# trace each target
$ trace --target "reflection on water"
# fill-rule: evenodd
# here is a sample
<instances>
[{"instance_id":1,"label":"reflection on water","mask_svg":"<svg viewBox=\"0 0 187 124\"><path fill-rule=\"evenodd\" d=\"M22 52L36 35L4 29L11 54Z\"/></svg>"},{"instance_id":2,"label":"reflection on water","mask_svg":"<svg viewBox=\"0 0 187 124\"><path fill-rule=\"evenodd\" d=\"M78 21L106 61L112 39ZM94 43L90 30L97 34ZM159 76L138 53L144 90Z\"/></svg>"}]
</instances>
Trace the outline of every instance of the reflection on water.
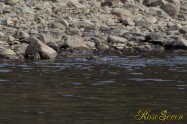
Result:
<instances>
[{"instance_id":1,"label":"reflection on water","mask_svg":"<svg viewBox=\"0 0 187 124\"><path fill-rule=\"evenodd\" d=\"M95 57L92 59L76 58L72 59L61 59L53 61L25 62L21 62L1 61L0 68L0 124L151 124L155 124L162 123L159 121L139 121L134 120L134 117L140 109L151 109L157 114L166 109L172 114L183 114L186 118L187 112L187 98L186 90L187 88L187 55L171 55L166 57L161 57L155 56L151 57L133 56L119 57L115 56L109 57ZM181 121L169 121L168 124L185 124L186 120Z\"/></svg>"}]
</instances>

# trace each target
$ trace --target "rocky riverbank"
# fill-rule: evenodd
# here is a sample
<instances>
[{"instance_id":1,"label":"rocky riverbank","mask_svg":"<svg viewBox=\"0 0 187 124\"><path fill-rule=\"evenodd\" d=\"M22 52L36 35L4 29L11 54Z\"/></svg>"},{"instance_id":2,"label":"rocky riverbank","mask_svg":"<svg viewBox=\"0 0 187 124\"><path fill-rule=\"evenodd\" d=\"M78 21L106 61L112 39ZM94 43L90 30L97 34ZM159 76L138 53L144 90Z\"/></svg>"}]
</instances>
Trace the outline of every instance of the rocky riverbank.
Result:
<instances>
[{"instance_id":1,"label":"rocky riverbank","mask_svg":"<svg viewBox=\"0 0 187 124\"><path fill-rule=\"evenodd\" d=\"M101 0L33 0L0 0L0 58L14 58L49 59L53 59L60 55L75 54L73 53L82 54L90 54L106 52L108 53L113 52L121 54L128 52L164 52L168 50L178 50L178 49L186 51L187 47L187 0Z\"/></svg>"}]
</instances>

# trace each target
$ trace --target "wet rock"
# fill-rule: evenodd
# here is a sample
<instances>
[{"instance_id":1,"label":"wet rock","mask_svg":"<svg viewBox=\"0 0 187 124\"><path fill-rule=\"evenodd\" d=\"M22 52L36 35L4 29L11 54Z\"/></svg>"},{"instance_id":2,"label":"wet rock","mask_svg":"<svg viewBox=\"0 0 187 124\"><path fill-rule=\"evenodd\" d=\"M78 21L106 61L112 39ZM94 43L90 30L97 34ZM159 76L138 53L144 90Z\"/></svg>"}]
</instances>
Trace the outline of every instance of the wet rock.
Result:
<instances>
[{"instance_id":1,"label":"wet rock","mask_svg":"<svg viewBox=\"0 0 187 124\"><path fill-rule=\"evenodd\" d=\"M55 59L57 55L57 52L51 48L49 47L41 41L37 39L33 40L32 41L28 46L26 49L25 53L25 57L27 58L32 57L35 59L41 59L39 58L44 59Z\"/></svg>"},{"instance_id":2,"label":"wet rock","mask_svg":"<svg viewBox=\"0 0 187 124\"><path fill-rule=\"evenodd\" d=\"M96 49L95 44L96 43L92 42L88 41L89 42L85 42L85 43L89 48L93 50L94 49Z\"/></svg>"},{"instance_id":3,"label":"wet rock","mask_svg":"<svg viewBox=\"0 0 187 124\"><path fill-rule=\"evenodd\" d=\"M34 42L38 43L42 42L52 48L56 51L61 52L59 49L67 51L77 49L81 50L83 48L91 51L94 49L101 50L114 49L120 51L137 48L141 51L154 51L155 47L154 46L164 47L168 44L174 47L180 45L173 45L171 44L183 43L184 47L186 37L187 39L186 29L187 21L186 2L182 0L180 5L179 0L93 0L91 1L85 0L12 0L0 0L0 27L2 34L0 32L0 40L3 45L0 45L2 49L7 48L14 49L17 54L23 54L25 46L22 47L23 42L27 44ZM42 59L41 53L36 53L30 56L37 59ZM181 36L182 41L174 37ZM148 35L152 33L149 37Z\"/></svg>"},{"instance_id":4,"label":"wet rock","mask_svg":"<svg viewBox=\"0 0 187 124\"><path fill-rule=\"evenodd\" d=\"M170 42L169 42L164 46L169 47L171 48L169 49L186 49L187 47L187 40L185 38L179 37L174 37L174 40Z\"/></svg>"},{"instance_id":5,"label":"wet rock","mask_svg":"<svg viewBox=\"0 0 187 124\"><path fill-rule=\"evenodd\" d=\"M5 58L11 58L15 57L16 59L17 56L15 52L13 50L9 49L0 49L0 57Z\"/></svg>"},{"instance_id":6,"label":"wet rock","mask_svg":"<svg viewBox=\"0 0 187 124\"><path fill-rule=\"evenodd\" d=\"M152 47L149 43L145 43L145 44L140 45L134 48L137 50L141 52L152 52L153 51Z\"/></svg>"},{"instance_id":7,"label":"wet rock","mask_svg":"<svg viewBox=\"0 0 187 124\"><path fill-rule=\"evenodd\" d=\"M160 45L163 46L167 43L169 42L169 37L166 37L168 36L164 33L160 32L155 32L151 33L145 36L145 40L146 42L150 42L156 45Z\"/></svg>"},{"instance_id":8,"label":"wet rock","mask_svg":"<svg viewBox=\"0 0 187 124\"><path fill-rule=\"evenodd\" d=\"M124 49L124 48L126 45L127 44L121 43L114 43L112 46L119 50Z\"/></svg>"}]
</instances>

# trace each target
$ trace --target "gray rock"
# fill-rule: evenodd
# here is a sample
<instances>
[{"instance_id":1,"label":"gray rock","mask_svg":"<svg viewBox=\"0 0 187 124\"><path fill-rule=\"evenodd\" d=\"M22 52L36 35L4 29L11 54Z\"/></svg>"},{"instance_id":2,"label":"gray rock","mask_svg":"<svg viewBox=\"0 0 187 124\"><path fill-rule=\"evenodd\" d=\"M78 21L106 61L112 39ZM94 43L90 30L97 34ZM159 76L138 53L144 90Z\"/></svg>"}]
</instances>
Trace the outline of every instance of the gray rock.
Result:
<instances>
[{"instance_id":1,"label":"gray rock","mask_svg":"<svg viewBox=\"0 0 187 124\"><path fill-rule=\"evenodd\" d=\"M147 18L146 16L146 21L152 24L156 23L157 22L157 18L152 16L148 16Z\"/></svg>"},{"instance_id":2,"label":"gray rock","mask_svg":"<svg viewBox=\"0 0 187 124\"><path fill-rule=\"evenodd\" d=\"M144 0L143 3L144 5L149 6L160 6L164 4L163 1L164 0Z\"/></svg>"},{"instance_id":3,"label":"gray rock","mask_svg":"<svg viewBox=\"0 0 187 124\"><path fill-rule=\"evenodd\" d=\"M186 34L187 32L187 27L183 27L179 29L179 32L182 34Z\"/></svg>"},{"instance_id":4,"label":"gray rock","mask_svg":"<svg viewBox=\"0 0 187 124\"><path fill-rule=\"evenodd\" d=\"M114 43L112 46L120 50L123 49L125 49L123 48L127 45L123 43Z\"/></svg>"},{"instance_id":5,"label":"gray rock","mask_svg":"<svg viewBox=\"0 0 187 124\"><path fill-rule=\"evenodd\" d=\"M68 0L68 1L66 4L66 6L71 7L75 7L80 9L81 8L85 8L85 6L77 1L78 0ZM62 3L65 1L67 1L67 0L63 0L63 2L59 2ZM59 1L60 0L58 0L58 1Z\"/></svg>"},{"instance_id":6,"label":"gray rock","mask_svg":"<svg viewBox=\"0 0 187 124\"><path fill-rule=\"evenodd\" d=\"M81 36L82 34L78 28L71 28L65 32L67 33L65 34L70 35L77 35Z\"/></svg>"},{"instance_id":7,"label":"gray rock","mask_svg":"<svg viewBox=\"0 0 187 124\"><path fill-rule=\"evenodd\" d=\"M48 46L56 51L59 51L59 47L58 47L57 43L53 42L47 42L47 44Z\"/></svg>"},{"instance_id":8,"label":"gray rock","mask_svg":"<svg viewBox=\"0 0 187 124\"><path fill-rule=\"evenodd\" d=\"M12 17L9 17L3 20L1 20L0 24L10 26L14 23L13 22L11 18Z\"/></svg>"},{"instance_id":9,"label":"gray rock","mask_svg":"<svg viewBox=\"0 0 187 124\"><path fill-rule=\"evenodd\" d=\"M5 34L2 32L0 32L0 37L4 36Z\"/></svg>"},{"instance_id":10,"label":"gray rock","mask_svg":"<svg viewBox=\"0 0 187 124\"><path fill-rule=\"evenodd\" d=\"M131 17L132 15L130 11L125 9L118 8L114 8L113 10L112 8L111 14L115 15L122 18L127 17Z\"/></svg>"},{"instance_id":11,"label":"gray rock","mask_svg":"<svg viewBox=\"0 0 187 124\"><path fill-rule=\"evenodd\" d=\"M26 32L22 30L20 30L16 31L17 32L13 35L15 38L22 39L30 37L28 36L30 35Z\"/></svg>"},{"instance_id":12,"label":"gray rock","mask_svg":"<svg viewBox=\"0 0 187 124\"><path fill-rule=\"evenodd\" d=\"M9 45L6 41L0 41L0 49L3 49L7 47L8 49Z\"/></svg>"},{"instance_id":13,"label":"gray rock","mask_svg":"<svg viewBox=\"0 0 187 124\"><path fill-rule=\"evenodd\" d=\"M45 43L46 43L50 42L50 38L51 39L49 34L40 34L40 36L38 38L39 40Z\"/></svg>"},{"instance_id":14,"label":"gray rock","mask_svg":"<svg viewBox=\"0 0 187 124\"><path fill-rule=\"evenodd\" d=\"M12 50L10 49L0 49L0 57L4 58L8 58L17 57L16 53Z\"/></svg>"},{"instance_id":15,"label":"gray rock","mask_svg":"<svg viewBox=\"0 0 187 124\"><path fill-rule=\"evenodd\" d=\"M180 49L185 48L187 48L187 40L183 38L179 37L177 37L177 38L172 41L173 42L169 42L165 45L168 46L172 46L172 48L182 48Z\"/></svg>"},{"instance_id":16,"label":"gray rock","mask_svg":"<svg viewBox=\"0 0 187 124\"><path fill-rule=\"evenodd\" d=\"M18 7L16 11L19 13L26 14L34 14L35 13L33 9L27 6L23 6L25 7Z\"/></svg>"},{"instance_id":17,"label":"gray rock","mask_svg":"<svg viewBox=\"0 0 187 124\"><path fill-rule=\"evenodd\" d=\"M22 0L5 0L6 4L10 5L14 5Z\"/></svg>"},{"instance_id":18,"label":"gray rock","mask_svg":"<svg viewBox=\"0 0 187 124\"><path fill-rule=\"evenodd\" d=\"M57 55L57 52L51 48L49 47L41 41L37 39L33 40L32 41L28 46L25 52L25 56L27 57L34 56L33 58L37 57L36 56L42 59L55 59Z\"/></svg>"},{"instance_id":19,"label":"gray rock","mask_svg":"<svg viewBox=\"0 0 187 124\"><path fill-rule=\"evenodd\" d=\"M36 37L29 37L25 39L21 42L24 42L30 44L31 42L36 40Z\"/></svg>"},{"instance_id":20,"label":"gray rock","mask_svg":"<svg viewBox=\"0 0 187 124\"><path fill-rule=\"evenodd\" d=\"M169 27L168 28L169 31L178 30L182 27L181 24L175 24Z\"/></svg>"},{"instance_id":21,"label":"gray rock","mask_svg":"<svg viewBox=\"0 0 187 124\"><path fill-rule=\"evenodd\" d=\"M122 1L120 0L105 0L105 1L101 3L102 8L103 6L116 7L122 7L123 5Z\"/></svg>"},{"instance_id":22,"label":"gray rock","mask_svg":"<svg viewBox=\"0 0 187 124\"><path fill-rule=\"evenodd\" d=\"M110 28L109 30L109 34L112 35L116 36L120 36L125 32L117 28Z\"/></svg>"},{"instance_id":23,"label":"gray rock","mask_svg":"<svg viewBox=\"0 0 187 124\"><path fill-rule=\"evenodd\" d=\"M66 28L63 24L56 22L55 23L51 23L52 28L56 29L65 30Z\"/></svg>"},{"instance_id":24,"label":"gray rock","mask_svg":"<svg viewBox=\"0 0 187 124\"><path fill-rule=\"evenodd\" d=\"M152 52L152 50L153 50L151 45L147 43L145 44L143 44L136 47L134 48L137 49L138 51L145 52Z\"/></svg>"},{"instance_id":25,"label":"gray rock","mask_svg":"<svg viewBox=\"0 0 187 124\"><path fill-rule=\"evenodd\" d=\"M146 11L145 5L144 7L142 4L135 3L137 4L131 3L125 3L124 6L127 10L136 11L134 12L139 12L139 10L144 11Z\"/></svg>"},{"instance_id":26,"label":"gray rock","mask_svg":"<svg viewBox=\"0 0 187 124\"><path fill-rule=\"evenodd\" d=\"M85 42L85 43L89 48L93 50L94 49L96 49L95 44L96 43L92 42L88 41L89 42Z\"/></svg>"},{"instance_id":27,"label":"gray rock","mask_svg":"<svg viewBox=\"0 0 187 124\"><path fill-rule=\"evenodd\" d=\"M63 19L62 20L61 18L60 23L66 27L69 27L69 24L67 20Z\"/></svg>"},{"instance_id":28,"label":"gray rock","mask_svg":"<svg viewBox=\"0 0 187 124\"><path fill-rule=\"evenodd\" d=\"M18 45L15 49L15 52L19 55L23 55L24 57L26 49L28 45L29 44L20 44L22 45Z\"/></svg>"},{"instance_id":29,"label":"gray rock","mask_svg":"<svg viewBox=\"0 0 187 124\"><path fill-rule=\"evenodd\" d=\"M164 33L160 32L155 32L151 33L145 36L145 40L146 42L150 42L156 45L164 45L169 42L169 37L166 37L168 36Z\"/></svg>"},{"instance_id":30,"label":"gray rock","mask_svg":"<svg viewBox=\"0 0 187 124\"><path fill-rule=\"evenodd\" d=\"M165 3L167 4L160 7L167 13L167 14L171 16L175 16L179 14L180 8L180 1L178 0L167 0L168 2L169 3Z\"/></svg>"},{"instance_id":31,"label":"gray rock","mask_svg":"<svg viewBox=\"0 0 187 124\"><path fill-rule=\"evenodd\" d=\"M95 27L95 24L88 20L79 20L74 22L74 26L79 28L82 27Z\"/></svg>"},{"instance_id":32,"label":"gray rock","mask_svg":"<svg viewBox=\"0 0 187 124\"><path fill-rule=\"evenodd\" d=\"M67 35L66 40L64 42L64 46L68 46L67 47L72 49L75 48L85 48L89 49L90 48L86 45L85 41L84 43L82 38L83 37L81 37L77 35L72 35L74 36Z\"/></svg>"},{"instance_id":33,"label":"gray rock","mask_svg":"<svg viewBox=\"0 0 187 124\"><path fill-rule=\"evenodd\" d=\"M0 36L0 41L4 41L9 42L13 41L15 38L10 35L2 35L4 36Z\"/></svg>"},{"instance_id":34,"label":"gray rock","mask_svg":"<svg viewBox=\"0 0 187 124\"><path fill-rule=\"evenodd\" d=\"M155 16L166 18L170 17L169 16L163 9L156 7L150 7L149 10L148 14Z\"/></svg>"},{"instance_id":35,"label":"gray rock","mask_svg":"<svg viewBox=\"0 0 187 124\"><path fill-rule=\"evenodd\" d=\"M127 26L127 25L134 26L135 24L133 20L129 18L123 20L123 24Z\"/></svg>"},{"instance_id":36,"label":"gray rock","mask_svg":"<svg viewBox=\"0 0 187 124\"><path fill-rule=\"evenodd\" d=\"M128 40L122 37L115 36L109 35L107 41L110 43L126 43L127 41Z\"/></svg>"},{"instance_id":37,"label":"gray rock","mask_svg":"<svg viewBox=\"0 0 187 124\"><path fill-rule=\"evenodd\" d=\"M2 10L7 6L3 3L5 2L0 2L0 10Z\"/></svg>"}]
</instances>

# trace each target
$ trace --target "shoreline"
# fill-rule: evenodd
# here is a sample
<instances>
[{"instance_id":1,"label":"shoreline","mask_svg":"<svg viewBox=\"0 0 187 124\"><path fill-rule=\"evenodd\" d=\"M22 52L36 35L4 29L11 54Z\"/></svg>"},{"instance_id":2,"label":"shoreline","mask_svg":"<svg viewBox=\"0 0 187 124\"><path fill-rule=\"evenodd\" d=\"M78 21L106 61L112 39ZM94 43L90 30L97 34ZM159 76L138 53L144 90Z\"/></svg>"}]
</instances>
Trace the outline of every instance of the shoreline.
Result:
<instances>
[{"instance_id":1,"label":"shoreline","mask_svg":"<svg viewBox=\"0 0 187 124\"><path fill-rule=\"evenodd\" d=\"M145 0L112 0L97 1L93 0L89 1L85 0L56 0L52 1L34 0L33 1L27 0L7 0L6 2L2 0L0 3L0 54L1 58L24 59L33 59L37 60L44 59L54 59L59 56L69 55L73 54L80 55L91 55L89 56L98 55L124 55L128 53L132 54L153 53L164 54L170 52L187 52L187 16L185 7L187 7L187 3L183 0L175 0L171 1L167 0L158 0L153 2Z\"/></svg>"}]
</instances>

